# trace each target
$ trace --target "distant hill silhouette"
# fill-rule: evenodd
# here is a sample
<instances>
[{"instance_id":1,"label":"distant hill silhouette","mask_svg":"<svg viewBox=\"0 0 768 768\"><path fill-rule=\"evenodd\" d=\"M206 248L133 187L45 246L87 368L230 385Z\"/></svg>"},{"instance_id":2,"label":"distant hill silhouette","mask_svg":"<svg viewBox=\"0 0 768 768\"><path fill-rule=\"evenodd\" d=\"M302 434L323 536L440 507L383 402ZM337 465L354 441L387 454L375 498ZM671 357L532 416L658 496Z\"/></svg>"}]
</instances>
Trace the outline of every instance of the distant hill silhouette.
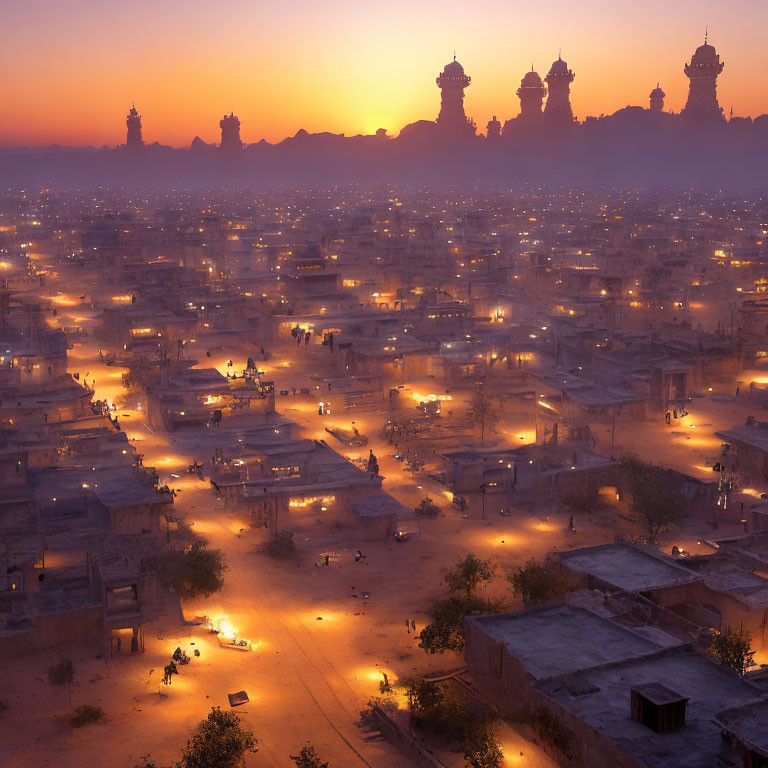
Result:
<instances>
[{"instance_id":1,"label":"distant hill silhouette","mask_svg":"<svg viewBox=\"0 0 768 768\"><path fill-rule=\"evenodd\" d=\"M393 139L382 130L372 135L347 136L325 132L312 134L303 129L274 145L260 140L232 157L196 137L188 149L175 149L154 142L135 149L49 146L0 148L0 173L6 185L90 185L208 183L218 184L292 182L390 181L408 183L473 181L500 184L564 182L575 185L604 185L737 187L765 185L768 169L768 114L754 120L738 118L701 128L679 115L630 106L613 114L555 129L514 120L505 122L503 134L492 142L482 136L446 134L435 121L420 120L407 126Z\"/></svg>"}]
</instances>

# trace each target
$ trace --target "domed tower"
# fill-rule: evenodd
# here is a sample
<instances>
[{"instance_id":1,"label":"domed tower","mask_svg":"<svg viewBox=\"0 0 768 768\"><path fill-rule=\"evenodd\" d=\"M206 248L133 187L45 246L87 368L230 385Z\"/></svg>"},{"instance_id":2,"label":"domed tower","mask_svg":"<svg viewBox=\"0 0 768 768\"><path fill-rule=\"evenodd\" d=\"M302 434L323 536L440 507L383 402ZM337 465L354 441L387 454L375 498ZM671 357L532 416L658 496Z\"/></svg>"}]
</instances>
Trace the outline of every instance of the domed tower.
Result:
<instances>
[{"instance_id":1,"label":"domed tower","mask_svg":"<svg viewBox=\"0 0 768 768\"><path fill-rule=\"evenodd\" d=\"M558 60L553 63L545 80L548 87L548 97L544 113L544 122L548 125L555 127L569 126L575 121L570 101L570 87L575 77L574 72L568 68L567 63L559 56Z\"/></svg>"},{"instance_id":2,"label":"domed tower","mask_svg":"<svg viewBox=\"0 0 768 768\"><path fill-rule=\"evenodd\" d=\"M547 93L547 90L538 74L532 69L522 79L520 88L516 91L520 101L520 121L529 124L538 124L542 122L543 116L542 109L543 101Z\"/></svg>"},{"instance_id":3,"label":"domed tower","mask_svg":"<svg viewBox=\"0 0 768 768\"><path fill-rule=\"evenodd\" d=\"M685 65L684 71L690 82L688 99L682 114L693 122L700 124L710 124L724 121L724 116L717 97L717 79L723 70L724 65L714 47L708 44L708 36L705 36L705 43L697 49L689 63Z\"/></svg>"},{"instance_id":4,"label":"domed tower","mask_svg":"<svg viewBox=\"0 0 768 768\"><path fill-rule=\"evenodd\" d=\"M142 133L141 117L137 111L133 103L126 119L127 132L126 143L126 148L130 150L134 150L142 148L144 144Z\"/></svg>"},{"instance_id":5,"label":"domed tower","mask_svg":"<svg viewBox=\"0 0 768 768\"><path fill-rule=\"evenodd\" d=\"M661 88L658 82L656 87L650 94L650 111L660 113L658 112L663 112L664 106L664 102L666 95L664 91Z\"/></svg>"},{"instance_id":6,"label":"domed tower","mask_svg":"<svg viewBox=\"0 0 768 768\"><path fill-rule=\"evenodd\" d=\"M494 115L491 121L488 122L487 127L487 138L490 140L495 141L499 139L501 135L501 129L502 127L500 122L495 115Z\"/></svg>"},{"instance_id":7,"label":"domed tower","mask_svg":"<svg viewBox=\"0 0 768 768\"><path fill-rule=\"evenodd\" d=\"M466 117L464 109L464 91L470 84L471 78L466 75L462 66L454 57L453 61L446 65L440 75L436 78L436 82L441 91L441 106L439 115L436 122L441 129L457 134L475 134L475 124Z\"/></svg>"},{"instance_id":8,"label":"domed tower","mask_svg":"<svg viewBox=\"0 0 768 768\"><path fill-rule=\"evenodd\" d=\"M240 137L240 122L238 117L231 113L229 116L225 115L220 122L221 134L221 141L220 148L225 151L239 151L244 147Z\"/></svg>"}]
</instances>

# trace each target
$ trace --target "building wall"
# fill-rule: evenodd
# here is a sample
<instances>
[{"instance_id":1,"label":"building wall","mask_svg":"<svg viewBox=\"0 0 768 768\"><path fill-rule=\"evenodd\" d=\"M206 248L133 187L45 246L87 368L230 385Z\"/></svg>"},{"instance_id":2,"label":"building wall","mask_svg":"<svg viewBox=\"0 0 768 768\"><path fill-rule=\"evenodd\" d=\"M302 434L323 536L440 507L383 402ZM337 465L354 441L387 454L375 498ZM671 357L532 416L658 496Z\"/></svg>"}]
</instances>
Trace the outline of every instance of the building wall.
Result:
<instances>
[{"instance_id":1,"label":"building wall","mask_svg":"<svg viewBox=\"0 0 768 768\"><path fill-rule=\"evenodd\" d=\"M38 616L34 620L34 630L0 638L0 658L7 658L29 654L57 646L76 642L85 645L100 647L104 640L104 631L103 610L100 605L77 610Z\"/></svg>"},{"instance_id":2,"label":"building wall","mask_svg":"<svg viewBox=\"0 0 768 768\"><path fill-rule=\"evenodd\" d=\"M144 504L121 507L114 507L110 509L110 527L113 532L125 534L138 534L148 532L157 532L159 528L160 505L146 503Z\"/></svg>"},{"instance_id":3,"label":"building wall","mask_svg":"<svg viewBox=\"0 0 768 768\"><path fill-rule=\"evenodd\" d=\"M534 689L535 682L522 663L507 652L502 640L489 637L471 618L466 621L466 637L465 660L475 681L475 686L493 704L498 707L502 715L514 715L524 711L535 721L537 712L543 707L549 710L563 726L571 732L569 756L559 752L543 741L531 726L517 724L525 735L534 740L562 765L583 768L641 768L640 763L598 732ZM627 699L627 715L629 718L629 699Z\"/></svg>"}]
</instances>

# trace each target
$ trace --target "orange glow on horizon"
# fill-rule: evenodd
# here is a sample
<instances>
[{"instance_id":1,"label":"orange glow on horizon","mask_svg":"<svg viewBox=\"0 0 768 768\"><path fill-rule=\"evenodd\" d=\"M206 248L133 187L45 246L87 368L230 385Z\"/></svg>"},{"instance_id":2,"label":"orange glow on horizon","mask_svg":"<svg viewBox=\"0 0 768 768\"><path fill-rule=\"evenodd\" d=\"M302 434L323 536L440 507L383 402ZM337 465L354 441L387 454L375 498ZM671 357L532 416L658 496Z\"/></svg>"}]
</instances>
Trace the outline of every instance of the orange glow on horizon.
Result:
<instances>
[{"instance_id":1,"label":"orange glow on horizon","mask_svg":"<svg viewBox=\"0 0 768 768\"><path fill-rule=\"evenodd\" d=\"M380 7L343 0L320 4L301 1L289 6L267 8L236 0L220 8L209 2L140 4L127 15L119 7L87 0L75 7L50 0L30 0L9 9L3 27L14 33L0 52L2 70L14 74L4 82L4 107L8 118L0 123L0 144L118 145L125 141L125 117L133 99L142 116L145 141L187 147L197 134L206 142L218 141L220 116L233 110L242 121L242 137L245 142L279 141L301 129L356 135L384 128L393 136L407 123L437 117L440 95L434 79L451 57L454 46L472 82L467 91L466 110L482 132L493 114L503 121L518 114L517 86L532 62L543 77L561 45L564 57L577 74L571 97L577 117L609 114L630 104L647 106L649 93L659 79L667 95L667 110L680 111L688 94L683 65L702 41L705 24L726 66L719 84L720 102L726 112L754 116L768 111L762 75L762 26L734 21L751 15L747 0L725 7L712 1L682 0L673 6L652 0L639 7L620 7L608 16L600 0L586 0L577 8L563 0L553 0L545 15L538 6L511 7L500 0L483 0L471 7L434 0L422 0L417 9L402 0Z\"/></svg>"}]
</instances>

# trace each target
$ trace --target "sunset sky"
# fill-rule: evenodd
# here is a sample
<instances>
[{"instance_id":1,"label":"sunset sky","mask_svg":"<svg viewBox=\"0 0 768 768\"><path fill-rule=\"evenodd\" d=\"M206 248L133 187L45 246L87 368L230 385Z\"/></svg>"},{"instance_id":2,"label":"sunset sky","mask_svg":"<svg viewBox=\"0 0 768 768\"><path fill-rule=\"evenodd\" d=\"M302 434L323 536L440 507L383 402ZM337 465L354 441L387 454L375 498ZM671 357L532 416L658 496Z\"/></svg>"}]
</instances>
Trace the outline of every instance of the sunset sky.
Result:
<instances>
[{"instance_id":1,"label":"sunset sky","mask_svg":"<svg viewBox=\"0 0 768 768\"><path fill-rule=\"evenodd\" d=\"M613 0L549 0L540 3L509 0L291 0L124 0L3 0L0 18L0 144L117 144L125 141L125 115L133 99L142 115L145 140L186 147L196 135L207 141L218 141L220 116L233 110L241 119L243 141L278 141L300 129L352 134L385 128L393 135L411 121L436 118L440 102L435 77L455 52L473 81L467 92L466 109L482 129L494 113L503 121L519 112L515 91L532 61L543 77L560 48L576 76L571 95L577 117L612 112L631 103L647 106L648 94L659 79L667 95L667 108L677 111L684 105L687 87L682 65L703 41L705 25L726 66L718 87L722 107L752 117L768 111L768 3L764 0Z\"/></svg>"}]
</instances>

